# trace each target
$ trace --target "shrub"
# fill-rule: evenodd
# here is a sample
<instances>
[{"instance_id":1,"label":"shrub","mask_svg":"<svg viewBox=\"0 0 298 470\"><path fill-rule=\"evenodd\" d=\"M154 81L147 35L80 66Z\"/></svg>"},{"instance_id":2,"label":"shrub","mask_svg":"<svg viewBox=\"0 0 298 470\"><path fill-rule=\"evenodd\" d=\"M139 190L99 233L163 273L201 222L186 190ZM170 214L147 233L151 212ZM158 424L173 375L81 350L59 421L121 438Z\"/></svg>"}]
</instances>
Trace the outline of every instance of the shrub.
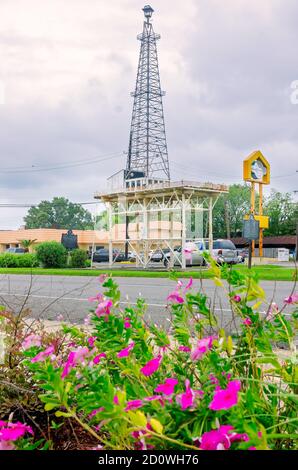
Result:
<instances>
[{"instance_id":1,"label":"shrub","mask_svg":"<svg viewBox=\"0 0 298 470\"><path fill-rule=\"evenodd\" d=\"M31 267L35 267L39 265L37 258L35 254L27 253L22 254L18 254L4 253L5 254L0 254L0 267L13 268L22 267L27 268Z\"/></svg>"},{"instance_id":2,"label":"shrub","mask_svg":"<svg viewBox=\"0 0 298 470\"><path fill-rule=\"evenodd\" d=\"M227 296L231 306L235 331L234 339L219 326L205 294L192 288L192 279L186 285L179 281L167 299L172 319L170 332L143 319L147 304L139 297L135 306L121 307L119 289L113 279L101 276L103 291L91 300L95 305L85 323L91 321L93 329L90 335L82 328L64 325L63 332L70 339L63 345L55 343L39 345L35 337L27 339L24 363L31 372L40 398L46 411L55 413L55 423L60 418L63 423L70 419L105 449L204 449L208 450L229 449L293 449L297 443L297 366L294 343L297 327L298 309L289 318L282 312L286 305L298 303L298 294L286 298L281 309L271 302L267 303L264 292L253 275L246 276L237 271L217 267L211 259L214 281L217 286L226 289L221 280L223 273L229 286ZM279 342L285 343L289 349L289 354L281 358L274 349ZM263 315L264 304L267 312Z\"/></svg>"},{"instance_id":3,"label":"shrub","mask_svg":"<svg viewBox=\"0 0 298 470\"><path fill-rule=\"evenodd\" d=\"M83 268L85 267L85 263L87 259L87 254L84 250L80 249L76 249L70 252L70 266L74 268Z\"/></svg>"},{"instance_id":4,"label":"shrub","mask_svg":"<svg viewBox=\"0 0 298 470\"><path fill-rule=\"evenodd\" d=\"M42 243L37 246L36 251L37 260L46 268L61 268L66 265L67 257L67 251L62 244L55 241L47 242Z\"/></svg>"}]
</instances>

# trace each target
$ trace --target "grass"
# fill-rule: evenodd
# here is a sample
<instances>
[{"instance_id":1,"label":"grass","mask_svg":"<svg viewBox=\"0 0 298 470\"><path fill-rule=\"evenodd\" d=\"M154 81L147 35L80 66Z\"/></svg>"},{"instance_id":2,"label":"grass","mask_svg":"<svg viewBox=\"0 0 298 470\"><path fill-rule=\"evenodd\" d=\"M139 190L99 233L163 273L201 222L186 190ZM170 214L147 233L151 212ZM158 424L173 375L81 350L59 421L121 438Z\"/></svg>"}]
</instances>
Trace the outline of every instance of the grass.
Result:
<instances>
[{"instance_id":1,"label":"grass","mask_svg":"<svg viewBox=\"0 0 298 470\"><path fill-rule=\"evenodd\" d=\"M97 276L102 273L110 273L115 277L131 277L154 278L169 278L170 272L166 271L152 271L117 269L98 269L94 270L88 269L58 269L30 268L0 268L0 274L34 275L51 275L74 276ZM279 266L265 265L263 266L255 266L251 269L258 274L260 280L292 281L297 280L297 270L294 268L287 268ZM201 269L203 270L181 272L177 272L178 276L181 278L207 279L212 277L212 273L207 269ZM244 272L248 272L248 267L241 265L239 265L232 268Z\"/></svg>"}]
</instances>

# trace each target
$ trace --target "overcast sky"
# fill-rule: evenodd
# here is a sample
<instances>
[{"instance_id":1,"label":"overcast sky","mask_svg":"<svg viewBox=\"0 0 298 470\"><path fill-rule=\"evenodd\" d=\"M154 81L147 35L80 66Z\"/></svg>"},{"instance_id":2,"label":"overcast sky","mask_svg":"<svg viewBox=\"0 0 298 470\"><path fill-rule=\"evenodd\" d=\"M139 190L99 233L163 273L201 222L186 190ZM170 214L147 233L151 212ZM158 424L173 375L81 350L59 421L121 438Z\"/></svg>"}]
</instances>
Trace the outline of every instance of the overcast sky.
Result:
<instances>
[{"instance_id":1,"label":"overcast sky","mask_svg":"<svg viewBox=\"0 0 298 470\"><path fill-rule=\"evenodd\" d=\"M142 30L144 0L1 0L0 5L0 184L0 203L34 203L57 196L64 196L75 202L92 201L94 192L104 189L106 178L125 166L132 106L130 94L134 87L140 45L135 36ZM298 0L152 0L154 30L162 35L158 45L162 87L166 92L164 103L169 155L172 178L231 183L242 182L242 160L253 150L260 149L272 164L272 187L282 191L298 191L298 106L291 85L298 77ZM0 229L19 228L26 209L5 209L0 207ZM104 161L81 165L100 158ZM79 163L76 167L66 167L73 162ZM54 171L50 168L66 165Z\"/></svg>"}]
</instances>

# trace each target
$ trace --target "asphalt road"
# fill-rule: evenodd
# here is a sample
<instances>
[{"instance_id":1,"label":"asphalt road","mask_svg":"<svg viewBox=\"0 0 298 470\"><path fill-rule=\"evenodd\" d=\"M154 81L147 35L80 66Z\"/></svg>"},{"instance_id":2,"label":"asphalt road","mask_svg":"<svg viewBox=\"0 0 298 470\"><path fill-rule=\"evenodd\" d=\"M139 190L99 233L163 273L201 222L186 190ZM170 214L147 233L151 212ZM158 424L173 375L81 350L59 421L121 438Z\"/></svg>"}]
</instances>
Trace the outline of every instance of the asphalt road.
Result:
<instances>
[{"instance_id":1,"label":"asphalt road","mask_svg":"<svg viewBox=\"0 0 298 470\"><path fill-rule=\"evenodd\" d=\"M91 306L87 299L100 291L100 285L96 277L39 276L17 275L0 275L0 304L5 306L17 313L23 308L29 308L31 317L49 320L56 320L58 315L63 315L64 319L73 323L82 323ZM166 299L168 295L175 287L175 282L164 278L123 278L116 278L123 294L121 299L122 307L134 303L139 295L145 298L148 305L146 316L148 320L153 321L158 324L168 325L169 311L166 307ZM210 279L202 280L194 280L194 290L202 290L210 299L211 305L222 326L229 327L232 319L230 307L222 288L216 287ZM269 300L273 300L281 307L284 298L290 294L293 287L292 282L281 282L263 281L261 284L265 291ZM286 311L289 315L292 307L287 307ZM264 305L260 308L264 311L268 308Z\"/></svg>"}]
</instances>

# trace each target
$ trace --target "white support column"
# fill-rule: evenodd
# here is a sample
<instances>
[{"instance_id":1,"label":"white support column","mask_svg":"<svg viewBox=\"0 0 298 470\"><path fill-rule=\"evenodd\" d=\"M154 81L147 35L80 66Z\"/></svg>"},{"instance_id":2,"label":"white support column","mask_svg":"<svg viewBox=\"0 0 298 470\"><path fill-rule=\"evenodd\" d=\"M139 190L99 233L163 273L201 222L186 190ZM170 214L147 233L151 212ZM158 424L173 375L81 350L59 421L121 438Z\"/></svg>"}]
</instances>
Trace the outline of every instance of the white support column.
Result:
<instances>
[{"instance_id":1,"label":"white support column","mask_svg":"<svg viewBox=\"0 0 298 470\"><path fill-rule=\"evenodd\" d=\"M149 250L148 246L149 230L149 224L150 214L148 211L148 202L145 198L143 201L143 235L144 257L144 267L146 267L148 263L149 259Z\"/></svg>"},{"instance_id":2,"label":"white support column","mask_svg":"<svg viewBox=\"0 0 298 470\"><path fill-rule=\"evenodd\" d=\"M186 234L186 208L185 195L183 192L181 201L182 217L182 241L181 239L182 245L182 269L186 269L186 256L185 252Z\"/></svg>"},{"instance_id":3,"label":"white support column","mask_svg":"<svg viewBox=\"0 0 298 470\"><path fill-rule=\"evenodd\" d=\"M108 215L108 223L109 241L109 267L112 267L113 263L113 249L112 230L112 205L109 201L109 203L107 203Z\"/></svg>"},{"instance_id":4,"label":"white support column","mask_svg":"<svg viewBox=\"0 0 298 470\"><path fill-rule=\"evenodd\" d=\"M208 223L209 221L209 236L208 234L209 242L209 252L212 257L213 243L213 199L211 196L209 199L209 200Z\"/></svg>"},{"instance_id":5,"label":"white support column","mask_svg":"<svg viewBox=\"0 0 298 470\"><path fill-rule=\"evenodd\" d=\"M174 215L173 211L170 211L169 214L169 237L170 239L169 244L171 249L173 249L174 227ZM170 268L173 268L174 266L174 257L172 253L170 253Z\"/></svg>"}]
</instances>

